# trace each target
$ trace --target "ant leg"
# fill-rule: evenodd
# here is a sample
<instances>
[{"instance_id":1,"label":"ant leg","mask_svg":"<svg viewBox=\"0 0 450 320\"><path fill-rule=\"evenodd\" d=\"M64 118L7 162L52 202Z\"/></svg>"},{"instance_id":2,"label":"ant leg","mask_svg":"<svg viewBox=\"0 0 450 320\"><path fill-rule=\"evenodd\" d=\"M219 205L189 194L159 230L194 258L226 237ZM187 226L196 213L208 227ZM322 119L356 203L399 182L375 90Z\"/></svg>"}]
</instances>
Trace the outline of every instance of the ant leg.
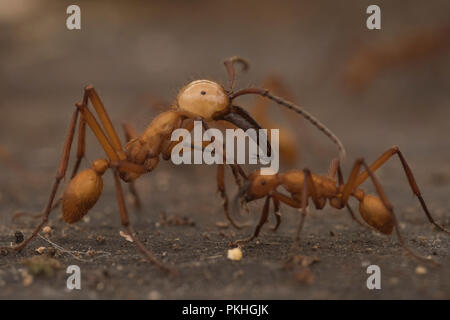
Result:
<instances>
[{"instance_id":1,"label":"ant leg","mask_svg":"<svg viewBox=\"0 0 450 320\"><path fill-rule=\"evenodd\" d=\"M356 221L359 225L365 228L369 228L369 229L377 231L376 229L368 225L363 224L359 219L357 219L355 214L354 213L354 212L348 203L345 205L352 219L352 220Z\"/></svg>"},{"instance_id":2,"label":"ant leg","mask_svg":"<svg viewBox=\"0 0 450 320\"><path fill-rule=\"evenodd\" d=\"M308 201L308 197L311 197L314 203L316 208L320 210L324 207L326 203L325 201L321 202L317 195L316 186L315 186L309 169L303 169L304 177L304 181L301 192L301 219L298 227L296 236L295 240L295 244L298 246L300 238L300 234L304 224L305 219L307 212Z\"/></svg>"},{"instance_id":3,"label":"ant leg","mask_svg":"<svg viewBox=\"0 0 450 320\"><path fill-rule=\"evenodd\" d=\"M79 166L84 156L85 152L85 139L86 123L82 117L79 121L78 136L77 147L76 162L74 166L70 177L73 178L76 174L78 172ZM13 214L12 219L13 221L18 219L24 216L28 216L34 219L42 217L45 215L45 211L35 213L23 211L18 211ZM58 208L62 201L62 197L60 196L57 201L54 202L50 210L50 212Z\"/></svg>"},{"instance_id":4,"label":"ant leg","mask_svg":"<svg viewBox=\"0 0 450 320\"><path fill-rule=\"evenodd\" d=\"M338 174L338 186L341 187L344 185L344 182L341 168L339 159L335 158L331 162L328 173L328 177L334 179ZM352 220L356 221L359 225L363 227L367 227L371 229L373 229L372 227L364 224L358 219L356 217L352 209L348 203L348 200L345 204L345 205L352 219ZM355 172L352 181L354 181L356 177L356 176L359 172L360 165L357 165L358 162L356 162L352 171L352 173ZM351 173L350 178L352 175ZM354 167L357 166L356 168Z\"/></svg>"},{"instance_id":5,"label":"ant leg","mask_svg":"<svg viewBox=\"0 0 450 320\"><path fill-rule=\"evenodd\" d=\"M393 155L397 154L403 167L404 171L409 183L411 189L418 199L430 223L434 225L437 229L446 233L450 235L450 231L436 222L431 215L425 202L423 198L412 171L403 155L397 146L394 146L381 155L377 160L370 165L370 171L374 172L390 159ZM355 189L367 179L369 175L368 171L364 171L358 178L355 185Z\"/></svg>"},{"instance_id":6,"label":"ant leg","mask_svg":"<svg viewBox=\"0 0 450 320\"><path fill-rule=\"evenodd\" d=\"M335 158L331 161L328 172L328 177L332 179L335 179L337 173L338 177L338 185L341 186L345 183L344 182L341 168L339 159Z\"/></svg>"},{"instance_id":7,"label":"ant leg","mask_svg":"<svg viewBox=\"0 0 450 320\"><path fill-rule=\"evenodd\" d=\"M344 186L342 193L341 204L342 209L344 207L343 206L347 204L350 196L355 188L356 188L355 184L357 180L363 160L362 158L358 158L355 162L353 166L352 170L347 181Z\"/></svg>"},{"instance_id":8,"label":"ant leg","mask_svg":"<svg viewBox=\"0 0 450 320\"><path fill-rule=\"evenodd\" d=\"M46 207L44 211L43 218L40 224L37 226L32 235L19 245L11 248L2 248L2 249L18 251L22 250L39 232L43 226L48 221L48 217L52 209L55 196L61 180L64 178L66 173L72 144L74 136L79 113L81 113L82 119L87 122L111 162L117 162L119 159L117 152L123 153L118 139L111 122L108 117L105 110L93 88L86 88L82 103L77 103L75 104L77 108L72 117L65 143L62 156L54 184ZM87 107L87 103L89 96L102 121L102 123L108 131L108 133L114 140L114 147L108 139L102 129L93 115Z\"/></svg>"},{"instance_id":9,"label":"ant leg","mask_svg":"<svg viewBox=\"0 0 450 320\"><path fill-rule=\"evenodd\" d=\"M54 199L59 186L61 180L65 177L67 169L71 148L75 132L75 130L78 118L79 109L77 108L74 112L70 123L63 150L59 166L47 204L44 211L42 220L29 237L25 241L18 245L10 248L6 247L1 249L8 250L21 251L39 232L48 220L48 218L52 208Z\"/></svg>"},{"instance_id":10,"label":"ant leg","mask_svg":"<svg viewBox=\"0 0 450 320\"><path fill-rule=\"evenodd\" d=\"M236 168L243 179L247 179L248 178L247 175L240 165L236 164L234 165L232 165Z\"/></svg>"},{"instance_id":11,"label":"ant leg","mask_svg":"<svg viewBox=\"0 0 450 320\"><path fill-rule=\"evenodd\" d=\"M248 225L241 225L235 222L231 216L229 210L228 201L228 197L226 191L224 177L224 173L225 165L223 164L218 164L217 167L217 185L218 191L222 199L222 205L224 213L227 219L231 224L231 225L237 229L242 229L246 227Z\"/></svg>"},{"instance_id":12,"label":"ant leg","mask_svg":"<svg viewBox=\"0 0 450 320\"><path fill-rule=\"evenodd\" d=\"M118 173L116 168L114 171L114 177L115 185L117 193L117 198L119 206L122 225L126 228L127 232L131 237L140 250L144 255L149 262L155 265L164 271L169 273L169 274L173 275L177 272L164 264L154 257L152 253L148 250L134 234L129 222L127 211L124 199L123 192Z\"/></svg>"},{"instance_id":13,"label":"ant leg","mask_svg":"<svg viewBox=\"0 0 450 320\"><path fill-rule=\"evenodd\" d=\"M140 211L142 207L140 197L138 192L136 188L135 181L131 181L128 185L129 187L129 191L132 196L134 205L137 210Z\"/></svg>"},{"instance_id":14,"label":"ant leg","mask_svg":"<svg viewBox=\"0 0 450 320\"><path fill-rule=\"evenodd\" d=\"M301 192L301 218L297 231L295 239L295 245L298 246L299 244L301 230L302 230L307 211L308 201L309 186L310 186L309 180L311 179L311 174L309 170L308 169L304 169L303 171L305 175L304 181Z\"/></svg>"},{"instance_id":15,"label":"ant leg","mask_svg":"<svg viewBox=\"0 0 450 320\"><path fill-rule=\"evenodd\" d=\"M232 170L233 175L235 180L235 182L239 189L243 186L241 179L241 178L245 180L247 179L247 176L242 168L239 164L229 164L229 165ZM243 201L245 202L241 202L241 206L242 206L246 213L249 213L249 209L247 203L248 202ZM245 225L246 228L249 225Z\"/></svg>"},{"instance_id":16,"label":"ant leg","mask_svg":"<svg viewBox=\"0 0 450 320\"><path fill-rule=\"evenodd\" d=\"M241 177L239 176L240 172L243 172L242 168L237 164L230 164L230 167L232 171L233 176L235 180L236 185L240 188L242 185Z\"/></svg>"},{"instance_id":17,"label":"ant leg","mask_svg":"<svg viewBox=\"0 0 450 320\"><path fill-rule=\"evenodd\" d=\"M45 209L44 211L38 212L37 212L17 211L13 213L11 220L14 221L15 221L25 216L30 217L33 219L35 219L43 217L45 214ZM50 209L50 213L51 212L57 208L58 208L61 203L62 199L62 197L59 197L57 201L55 201Z\"/></svg>"},{"instance_id":18,"label":"ant leg","mask_svg":"<svg viewBox=\"0 0 450 320\"><path fill-rule=\"evenodd\" d=\"M113 147L111 143L105 134L97 121L94 116L88 108L84 102L82 103L77 103L75 104L80 111L84 120L85 120L96 137L101 146L111 162L120 160L116 150Z\"/></svg>"},{"instance_id":19,"label":"ant leg","mask_svg":"<svg viewBox=\"0 0 450 320\"><path fill-rule=\"evenodd\" d=\"M228 197L226 193L224 177L224 164L218 164L217 178L218 190L222 198L222 204L224 211L226 217L233 226L237 229L241 229L249 226L245 224L243 225L237 224L231 217L229 213L228 202ZM242 168L238 165L230 164L235 181L239 188L241 184L238 174L238 171L242 175L245 180L246 176ZM225 144L223 141L223 149L218 151L222 154L223 163L226 163L226 157L224 152L225 148ZM206 132L209 128L208 124L202 119L199 119L202 121L202 126ZM213 141L213 139L210 140Z\"/></svg>"},{"instance_id":20,"label":"ant leg","mask_svg":"<svg viewBox=\"0 0 450 320\"><path fill-rule=\"evenodd\" d=\"M80 163L84 157L85 153L85 149L86 143L85 139L86 133L86 121L82 118L81 118L79 123L78 136L77 147L76 162L73 169L71 176L71 178L74 178L78 171Z\"/></svg>"},{"instance_id":21,"label":"ant leg","mask_svg":"<svg viewBox=\"0 0 450 320\"><path fill-rule=\"evenodd\" d=\"M258 236L263 225L267 222L270 204L270 196L267 196L265 200L265 201L262 213L259 220L258 224L257 224L253 234L249 237L245 239L236 240L233 244L234 245L238 245L244 243L246 243L252 240Z\"/></svg>"},{"instance_id":22,"label":"ant leg","mask_svg":"<svg viewBox=\"0 0 450 320\"><path fill-rule=\"evenodd\" d=\"M116 131L100 98L95 90L93 86L89 85L84 88L85 92L83 100L83 104L87 107L87 99L89 98L96 112L113 148L119 156L122 161L126 157L121 144L120 140Z\"/></svg>"},{"instance_id":23,"label":"ant leg","mask_svg":"<svg viewBox=\"0 0 450 320\"><path fill-rule=\"evenodd\" d=\"M394 212L393 207L389 201L380 183L364 160L362 160L362 164L367 171L367 173L375 187L378 195L382 201L385 207L391 215L393 219L396 232L400 243L405 250L410 254L417 259L422 261L429 262L439 265L439 264L430 258L428 258L418 255L407 246L404 240L399 227L398 221Z\"/></svg>"},{"instance_id":24,"label":"ant leg","mask_svg":"<svg viewBox=\"0 0 450 320\"><path fill-rule=\"evenodd\" d=\"M128 185L129 187L129 191L133 198L133 203L137 210L140 211L142 206L141 205L141 201L135 185L135 181L131 181ZM125 136L125 140L127 143L131 140L137 138L138 134L137 133L129 124L125 123L122 124Z\"/></svg>"},{"instance_id":25,"label":"ant leg","mask_svg":"<svg viewBox=\"0 0 450 320\"><path fill-rule=\"evenodd\" d=\"M276 223L271 229L274 233L278 228L281 222L281 215L279 210L280 206L280 202L277 198L273 197L272 196L272 200L274 205L274 214L276 219Z\"/></svg>"},{"instance_id":26,"label":"ant leg","mask_svg":"<svg viewBox=\"0 0 450 320\"><path fill-rule=\"evenodd\" d=\"M272 197L294 208L301 209L301 219L299 224L294 242L290 250L292 251L296 251L299 245L299 241L300 233L303 227L307 211L308 193L308 187L309 183L305 177L301 193L302 197L301 202L276 191L272 192ZM305 169L304 172L308 177L309 170Z\"/></svg>"},{"instance_id":27,"label":"ant leg","mask_svg":"<svg viewBox=\"0 0 450 320\"><path fill-rule=\"evenodd\" d=\"M248 225L241 225L235 222L229 213L228 198L226 191L225 184L224 172L225 166L224 164L218 164L217 171L217 189L222 199L222 205L225 216L232 226L238 229L242 229ZM170 158L171 151L175 145L179 143L178 141L171 141L167 140L166 145L162 152L162 157L166 160ZM242 174L242 170L239 166L235 167L234 165L230 165L237 185L240 186L241 184L237 172ZM194 127L194 121L197 119L186 119L181 127L189 131L191 131ZM202 125L206 131L209 127L202 119L198 119L202 121ZM192 144L191 148L193 149L196 147ZM222 152L222 154L225 163L225 157ZM246 177L245 174L244 172L244 177ZM205 146L203 144L202 148Z\"/></svg>"}]
</instances>

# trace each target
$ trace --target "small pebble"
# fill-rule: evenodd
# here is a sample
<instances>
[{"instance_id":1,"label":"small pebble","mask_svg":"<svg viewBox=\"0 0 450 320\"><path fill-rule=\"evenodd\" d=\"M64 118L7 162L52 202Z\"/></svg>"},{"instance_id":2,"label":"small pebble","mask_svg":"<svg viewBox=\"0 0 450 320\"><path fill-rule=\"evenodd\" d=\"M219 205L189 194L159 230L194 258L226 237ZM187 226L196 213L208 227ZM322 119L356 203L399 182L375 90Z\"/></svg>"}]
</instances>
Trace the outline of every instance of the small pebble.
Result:
<instances>
[{"instance_id":1,"label":"small pebble","mask_svg":"<svg viewBox=\"0 0 450 320\"><path fill-rule=\"evenodd\" d=\"M417 239L419 242L424 243L427 238L423 236L418 236Z\"/></svg>"},{"instance_id":2,"label":"small pebble","mask_svg":"<svg viewBox=\"0 0 450 320\"><path fill-rule=\"evenodd\" d=\"M210 240L209 234L206 232L205 231L202 235L204 239L209 240Z\"/></svg>"},{"instance_id":3,"label":"small pebble","mask_svg":"<svg viewBox=\"0 0 450 320\"><path fill-rule=\"evenodd\" d=\"M425 267L421 266L417 266L415 270L416 274L421 275L423 275L427 273L427 269Z\"/></svg>"},{"instance_id":4,"label":"small pebble","mask_svg":"<svg viewBox=\"0 0 450 320\"><path fill-rule=\"evenodd\" d=\"M133 241L132 237L128 234L122 231L119 232L119 233L126 241L133 242Z\"/></svg>"},{"instance_id":5,"label":"small pebble","mask_svg":"<svg viewBox=\"0 0 450 320\"><path fill-rule=\"evenodd\" d=\"M100 235L99 234L96 238L97 243L99 244L103 244L105 240L106 239L102 236Z\"/></svg>"},{"instance_id":6,"label":"small pebble","mask_svg":"<svg viewBox=\"0 0 450 320\"><path fill-rule=\"evenodd\" d=\"M46 248L42 246L40 247L35 250L38 254L42 254L45 250Z\"/></svg>"},{"instance_id":7,"label":"small pebble","mask_svg":"<svg viewBox=\"0 0 450 320\"><path fill-rule=\"evenodd\" d=\"M20 231L16 231L15 234L15 243L18 244L24 241L24 236L22 232Z\"/></svg>"},{"instance_id":8,"label":"small pebble","mask_svg":"<svg viewBox=\"0 0 450 320\"><path fill-rule=\"evenodd\" d=\"M229 226L228 222L222 221L218 221L220 222L216 222L216 226L219 228L228 228Z\"/></svg>"},{"instance_id":9,"label":"small pebble","mask_svg":"<svg viewBox=\"0 0 450 320\"><path fill-rule=\"evenodd\" d=\"M242 249L241 251L240 247L236 247L238 248L230 249L228 251L227 258L234 261L238 261L242 259L243 254L242 253Z\"/></svg>"},{"instance_id":10,"label":"small pebble","mask_svg":"<svg viewBox=\"0 0 450 320\"><path fill-rule=\"evenodd\" d=\"M43 233L47 234L51 232L52 230L53 229L49 226L46 226L42 229Z\"/></svg>"}]
</instances>

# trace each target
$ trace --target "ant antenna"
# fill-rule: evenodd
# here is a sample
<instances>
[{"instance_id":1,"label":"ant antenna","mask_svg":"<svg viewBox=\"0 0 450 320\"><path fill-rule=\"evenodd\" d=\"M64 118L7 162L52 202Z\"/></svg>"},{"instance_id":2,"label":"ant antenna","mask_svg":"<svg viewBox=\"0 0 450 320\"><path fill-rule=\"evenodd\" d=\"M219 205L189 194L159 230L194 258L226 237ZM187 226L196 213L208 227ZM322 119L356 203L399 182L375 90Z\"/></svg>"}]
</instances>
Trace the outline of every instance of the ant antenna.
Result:
<instances>
[{"instance_id":1,"label":"ant antenna","mask_svg":"<svg viewBox=\"0 0 450 320\"><path fill-rule=\"evenodd\" d=\"M230 92L232 91L234 85L235 79L235 72L234 63L236 62L242 65L242 71L247 71L249 68L249 62L243 58L237 56L233 56L225 60L224 63L225 66L227 71L229 84Z\"/></svg>"},{"instance_id":2,"label":"ant antenna","mask_svg":"<svg viewBox=\"0 0 450 320\"><path fill-rule=\"evenodd\" d=\"M288 108L301 115L315 126L333 141L338 147L340 156L339 157L341 162L345 159L346 155L345 147L340 140L334 133L318 120L301 107L291 102L285 100L280 97L273 95L267 90L259 88L246 88L238 91L230 95L230 101L242 95L250 94L254 94L262 96L274 101L278 104Z\"/></svg>"}]
</instances>

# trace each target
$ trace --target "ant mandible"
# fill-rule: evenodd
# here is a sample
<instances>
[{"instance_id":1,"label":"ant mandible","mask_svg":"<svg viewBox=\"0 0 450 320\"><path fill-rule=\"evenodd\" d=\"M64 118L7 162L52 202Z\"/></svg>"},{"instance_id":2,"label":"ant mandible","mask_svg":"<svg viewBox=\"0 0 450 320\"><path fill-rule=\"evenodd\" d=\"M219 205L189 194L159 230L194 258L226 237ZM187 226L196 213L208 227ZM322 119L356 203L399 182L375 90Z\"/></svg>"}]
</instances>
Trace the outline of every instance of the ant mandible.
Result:
<instances>
[{"instance_id":1,"label":"ant mandible","mask_svg":"<svg viewBox=\"0 0 450 320\"><path fill-rule=\"evenodd\" d=\"M242 108L232 103L237 97L249 94L256 94L267 98L302 115L329 137L339 147L341 158L345 157L345 149L337 137L321 123L300 107L277 96L273 95L267 90L256 88L248 88L233 92L235 77L234 63L240 63L245 71L249 65L243 58L233 57L224 61L229 81L229 91L216 82L208 80L197 80L188 84L180 90L172 108L156 116L141 135L135 134L131 128L125 127L128 142L124 148L100 98L93 86L85 87L82 101L75 104L76 108L72 116L56 176L49 198L42 215L42 220L29 237L19 245L2 249L9 251L21 251L39 232L48 220L49 214L57 205L54 201L60 183L66 175L73 140L78 122L78 143L76 160L70 180L61 199L64 220L68 223L75 223L88 213L100 197L103 187L102 175L111 168L115 184L122 225L149 262L170 273L174 273L173 269L157 260L135 235L129 221L122 188L121 181L132 183L142 175L155 169L159 162L159 156L167 160L173 147L177 142L171 141L171 133L178 128L192 129L194 120L201 120L206 128L209 121L224 120L244 130L251 128L260 129L259 124ZM90 168L77 172L85 153L85 143L86 125L91 129L107 157L95 160ZM226 216L232 221L228 213L227 200L224 181L224 165L219 165L217 178L218 186L221 195ZM244 179L248 179L245 173L238 165L230 165L239 186L239 175ZM95 110L100 124L88 106L89 100ZM78 120L80 114L82 119Z\"/></svg>"},{"instance_id":2,"label":"ant mandible","mask_svg":"<svg viewBox=\"0 0 450 320\"><path fill-rule=\"evenodd\" d=\"M279 210L280 202L284 203L291 207L300 209L301 217L294 242L297 246L307 212L308 200L311 199L316 209L320 210L324 208L328 200L331 206L338 209L347 208L352 218L362 226L368 226L386 235L390 235L395 228L400 243L405 250L417 259L437 264L434 260L420 256L412 251L406 244L400 231L399 224L392 206L374 172L387 162L392 156L397 155L399 158L411 188L418 199L429 221L439 230L450 234L449 230L435 222L427 207L411 170L405 158L398 147L394 146L385 152L369 166L363 158L356 159L347 182L344 183L339 160L335 158L331 163L327 176L313 174L309 169L297 170L292 170L282 173L264 175L258 170L251 173L240 189L234 200L234 209L239 211L239 200L246 202L257 200L265 197L265 201L260 218L252 235L248 238L235 241L232 245L237 245L248 242L257 237L262 227L267 221L269 213L270 202L271 198L275 207L276 223L272 230L276 230L280 224L281 220ZM359 211L366 225L357 219L348 203L350 195L359 201ZM376 189L377 195L367 194L358 187L369 177ZM280 185L291 195L286 195L277 191ZM366 169L361 174L361 168ZM336 173L338 177L336 182Z\"/></svg>"}]
</instances>

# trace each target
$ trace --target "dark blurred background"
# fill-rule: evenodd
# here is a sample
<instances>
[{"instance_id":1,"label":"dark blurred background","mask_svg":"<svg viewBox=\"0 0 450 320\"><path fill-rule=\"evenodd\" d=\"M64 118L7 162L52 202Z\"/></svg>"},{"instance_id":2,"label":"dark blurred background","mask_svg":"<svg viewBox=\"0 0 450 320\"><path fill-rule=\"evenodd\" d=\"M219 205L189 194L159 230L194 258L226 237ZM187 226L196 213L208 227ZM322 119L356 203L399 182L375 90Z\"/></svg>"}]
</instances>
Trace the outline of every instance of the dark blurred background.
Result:
<instances>
[{"instance_id":1,"label":"dark blurred background","mask_svg":"<svg viewBox=\"0 0 450 320\"><path fill-rule=\"evenodd\" d=\"M54 166L44 155L62 143L61 136L71 114L73 103L81 98L83 85L93 84L98 90L116 124L123 120L138 122L141 127L153 116L147 96L156 95L170 102L182 86L195 78L210 78L222 82L226 80L222 60L234 54L251 60L251 72L239 77L239 86L259 85L267 75L275 73L283 79L294 94L297 101L336 132L348 147L350 159L363 154L352 148L352 142L371 144L369 158L390 145L406 140L421 141L424 145L446 144L447 128L431 122L448 117L449 49L449 5L447 1L409 1L401 4L381 1L382 30L366 29L366 9L371 1L285 1L279 3L264 1L228 1L224 2L180 1L131 1L110 3L106 1L80 1L83 29L69 32L65 26L67 1L1 1L0 61L1 79L1 143L12 152L34 154L31 165ZM315 144L324 144L330 151L324 157L332 156L335 149L311 129ZM412 59L404 52L419 51ZM435 41L443 45L431 46L426 42ZM384 140L379 138L380 132L388 134ZM389 58L395 62L382 63Z\"/></svg>"},{"instance_id":2,"label":"dark blurred background","mask_svg":"<svg viewBox=\"0 0 450 320\"><path fill-rule=\"evenodd\" d=\"M344 167L346 177L354 159L362 155L370 161L395 143L401 147L439 220L449 219L448 193L450 182L450 90L450 2L445 0L417 1L248 1L88 1L0 0L0 147L3 162L0 166L0 214L3 224L9 224L9 215L18 208L37 211L44 205L52 175L56 170L67 126L75 103L81 99L83 86L91 83L96 87L118 129L123 121L129 121L141 130L159 110L153 106L156 98L171 102L180 88L193 79L206 78L225 83L226 76L222 61L227 57L238 55L248 59L252 65L248 74L239 74L237 87L260 85L268 75L276 75L284 81L297 102L331 128L347 147L348 157ZM149 212L160 207L175 213L194 214L199 210L198 220L202 219L202 209L195 208L198 199L215 214L208 213L209 223L222 219L219 201L214 195L214 169L205 166L177 167L165 162L153 173L137 182ZM331 158L336 155L336 148L314 128L299 120L297 147L301 155L296 163L285 168L309 166L314 172L325 172ZM379 174L392 201L401 208L414 207L419 229L425 225L425 219L417 208L397 160L392 160ZM66 7L75 3L81 7L81 30L66 30ZM368 30L366 9L371 3L381 6L381 30ZM105 193L112 203L100 202L97 211L109 206L111 225L119 226L111 185L108 181ZM103 154L91 134L88 141L87 160L92 161ZM440 281L448 281L437 296L449 297L448 279L441 274L428 289L429 297ZM347 297L338 288L329 297ZM288 290L276 297L299 297ZM253 290L237 297L259 297ZM253 105L254 99L242 99L242 105ZM292 231L282 231L283 237L290 239ZM314 223L320 224L327 216L322 214ZM424 292L411 290L413 296L420 297ZM155 219L157 213L149 213L150 219ZM187 211L180 213L180 202ZM291 230L295 224L293 219L287 230ZM285 125L280 118L280 128Z\"/></svg>"}]
</instances>

